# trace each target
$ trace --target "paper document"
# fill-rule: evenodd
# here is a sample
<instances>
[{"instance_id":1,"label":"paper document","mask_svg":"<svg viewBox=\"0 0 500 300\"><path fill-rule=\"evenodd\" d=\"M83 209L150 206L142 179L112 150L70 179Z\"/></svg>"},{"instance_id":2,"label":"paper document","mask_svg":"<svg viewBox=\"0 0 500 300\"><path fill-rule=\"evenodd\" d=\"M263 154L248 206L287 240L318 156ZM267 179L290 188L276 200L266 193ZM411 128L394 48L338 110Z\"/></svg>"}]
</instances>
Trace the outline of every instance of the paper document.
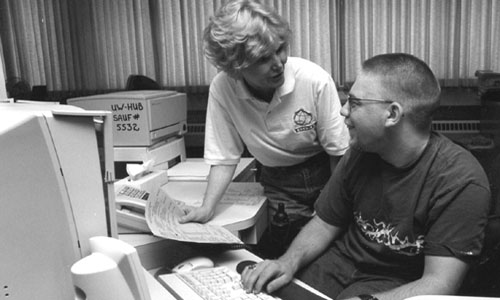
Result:
<instances>
[{"instance_id":1,"label":"paper document","mask_svg":"<svg viewBox=\"0 0 500 300\"><path fill-rule=\"evenodd\" d=\"M260 185L254 185L246 183L232 182L221 199L220 203L225 204L235 204L253 206L257 205L261 201L266 198L263 194L263 187Z\"/></svg>"},{"instance_id":2,"label":"paper document","mask_svg":"<svg viewBox=\"0 0 500 300\"><path fill-rule=\"evenodd\" d=\"M180 216L184 215L183 211L177 203L169 197L162 189L158 189L148 200L146 205L145 214L147 224L153 234L160 237L187 242L206 243L221 243L242 244L242 241L240 240L229 231L221 226L195 223L180 224L178 221Z\"/></svg>"},{"instance_id":3,"label":"paper document","mask_svg":"<svg viewBox=\"0 0 500 300\"><path fill-rule=\"evenodd\" d=\"M260 205L266 198L263 192L263 187L260 183L252 182L231 182L218 204L218 206L238 205L249 206L253 206ZM189 181L185 182L178 181L174 182L169 182L161 188L175 201L181 202L189 206L198 207L202 205L205 192L207 188L207 182L197 182Z\"/></svg>"},{"instance_id":4,"label":"paper document","mask_svg":"<svg viewBox=\"0 0 500 300\"><path fill-rule=\"evenodd\" d=\"M168 175L171 180L179 180L183 181L188 180L194 180L203 181L207 180L207 177L210 171L210 166L202 161L184 161L168 169Z\"/></svg>"}]
</instances>

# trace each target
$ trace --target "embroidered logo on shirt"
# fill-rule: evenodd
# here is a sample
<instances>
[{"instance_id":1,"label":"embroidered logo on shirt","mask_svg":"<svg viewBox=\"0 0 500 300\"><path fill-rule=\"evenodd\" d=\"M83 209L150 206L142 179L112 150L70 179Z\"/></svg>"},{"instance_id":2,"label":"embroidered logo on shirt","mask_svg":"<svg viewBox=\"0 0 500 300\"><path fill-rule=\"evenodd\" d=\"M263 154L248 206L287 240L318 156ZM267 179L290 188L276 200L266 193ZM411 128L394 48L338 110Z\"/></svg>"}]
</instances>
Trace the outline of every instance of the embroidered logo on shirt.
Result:
<instances>
[{"instance_id":1,"label":"embroidered logo on shirt","mask_svg":"<svg viewBox=\"0 0 500 300\"><path fill-rule=\"evenodd\" d=\"M377 222L374 218L372 223L363 219L360 213L355 213L354 216L357 224L361 231L367 238L380 244L383 244L399 254L410 256L415 256L419 254L423 251L424 241L424 235L419 235L415 241L410 241L408 237L401 238L398 236L399 232L395 231L395 227L393 225L382 222Z\"/></svg>"},{"instance_id":2,"label":"embroidered logo on shirt","mask_svg":"<svg viewBox=\"0 0 500 300\"><path fill-rule=\"evenodd\" d=\"M295 113L293 118L295 125L294 131L297 133L315 129L316 125L316 122L313 122L313 118L312 114L308 112L301 108L297 111Z\"/></svg>"}]
</instances>

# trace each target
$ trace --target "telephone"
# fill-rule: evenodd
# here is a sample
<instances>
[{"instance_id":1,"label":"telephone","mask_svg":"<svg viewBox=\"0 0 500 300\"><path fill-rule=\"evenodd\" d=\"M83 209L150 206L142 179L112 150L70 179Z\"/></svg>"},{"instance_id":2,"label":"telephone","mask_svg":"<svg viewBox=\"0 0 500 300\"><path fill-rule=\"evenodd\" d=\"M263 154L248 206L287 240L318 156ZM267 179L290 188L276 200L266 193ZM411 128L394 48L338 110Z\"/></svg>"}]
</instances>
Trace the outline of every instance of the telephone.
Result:
<instances>
[{"instance_id":1,"label":"telephone","mask_svg":"<svg viewBox=\"0 0 500 300\"><path fill-rule=\"evenodd\" d=\"M75 289L75 300L92 299L121 300L152 300L149 291L144 272L146 272L142 266L136 249L132 246L118 239L102 236L97 236L89 239L90 248L92 253L73 264L71 268L72 278Z\"/></svg>"},{"instance_id":2,"label":"telephone","mask_svg":"<svg viewBox=\"0 0 500 300\"><path fill-rule=\"evenodd\" d=\"M145 211L147 200L150 194L146 191L129 186L122 186L117 192L115 197L116 209L116 213L118 225L124 229L142 232L151 232L145 220Z\"/></svg>"}]
</instances>

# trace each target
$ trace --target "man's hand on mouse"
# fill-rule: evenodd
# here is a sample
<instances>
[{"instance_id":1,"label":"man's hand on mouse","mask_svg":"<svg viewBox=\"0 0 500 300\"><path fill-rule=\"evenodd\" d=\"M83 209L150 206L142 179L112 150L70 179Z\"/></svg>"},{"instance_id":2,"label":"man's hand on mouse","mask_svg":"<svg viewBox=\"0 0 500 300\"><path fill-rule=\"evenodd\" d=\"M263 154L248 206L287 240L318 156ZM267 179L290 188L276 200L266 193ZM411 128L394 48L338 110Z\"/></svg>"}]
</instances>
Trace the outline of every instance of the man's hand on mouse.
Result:
<instances>
[{"instance_id":1,"label":"man's hand on mouse","mask_svg":"<svg viewBox=\"0 0 500 300\"><path fill-rule=\"evenodd\" d=\"M291 265L279 260L265 260L255 265L247 266L243 271L241 275L241 280L244 290L249 293L257 293L264 292L271 293L288 284L293 278L294 272Z\"/></svg>"}]
</instances>

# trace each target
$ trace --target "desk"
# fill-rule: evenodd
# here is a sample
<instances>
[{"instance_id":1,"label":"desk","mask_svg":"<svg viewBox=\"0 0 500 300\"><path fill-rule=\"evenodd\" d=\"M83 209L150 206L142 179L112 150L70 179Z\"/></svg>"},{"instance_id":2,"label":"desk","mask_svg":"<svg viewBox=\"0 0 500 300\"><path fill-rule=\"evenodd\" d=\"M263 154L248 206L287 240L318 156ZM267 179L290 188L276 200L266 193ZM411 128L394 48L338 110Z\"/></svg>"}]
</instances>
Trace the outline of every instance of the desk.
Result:
<instances>
[{"instance_id":1,"label":"desk","mask_svg":"<svg viewBox=\"0 0 500 300\"><path fill-rule=\"evenodd\" d=\"M146 280L151 294L152 300L161 299L173 300L175 299L153 276L160 268L165 266L172 267L186 259L198 255L207 256L205 253L200 253L198 249L194 249L192 245L185 243L160 239L151 235L139 234L130 235L129 234L118 237L122 240L136 247L142 264L146 271ZM236 267L239 262L246 260L261 261L261 258L244 249L228 250L210 254L208 256L212 260L216 266L226 266L231 270L236 271ZM331 300L330 298L315 290L306 284L294 278L295 283L327 300ZM151 257L151 253L162 253L155 257ZM208 247L211 245L204 245Z\"/></svg>"},{"instance_id":2,"label":"desk","mask_svg":"<svg viewBox=\"0 0 500 300\"><path fill-rule=\"evenodd\" d=\"M499 298L488 297L484 297L464 296L458 296L438 295L424 295L420 296L416 296L404 299L407 300L488 300L497 299Z\"/></svg>"}]
</instances>

